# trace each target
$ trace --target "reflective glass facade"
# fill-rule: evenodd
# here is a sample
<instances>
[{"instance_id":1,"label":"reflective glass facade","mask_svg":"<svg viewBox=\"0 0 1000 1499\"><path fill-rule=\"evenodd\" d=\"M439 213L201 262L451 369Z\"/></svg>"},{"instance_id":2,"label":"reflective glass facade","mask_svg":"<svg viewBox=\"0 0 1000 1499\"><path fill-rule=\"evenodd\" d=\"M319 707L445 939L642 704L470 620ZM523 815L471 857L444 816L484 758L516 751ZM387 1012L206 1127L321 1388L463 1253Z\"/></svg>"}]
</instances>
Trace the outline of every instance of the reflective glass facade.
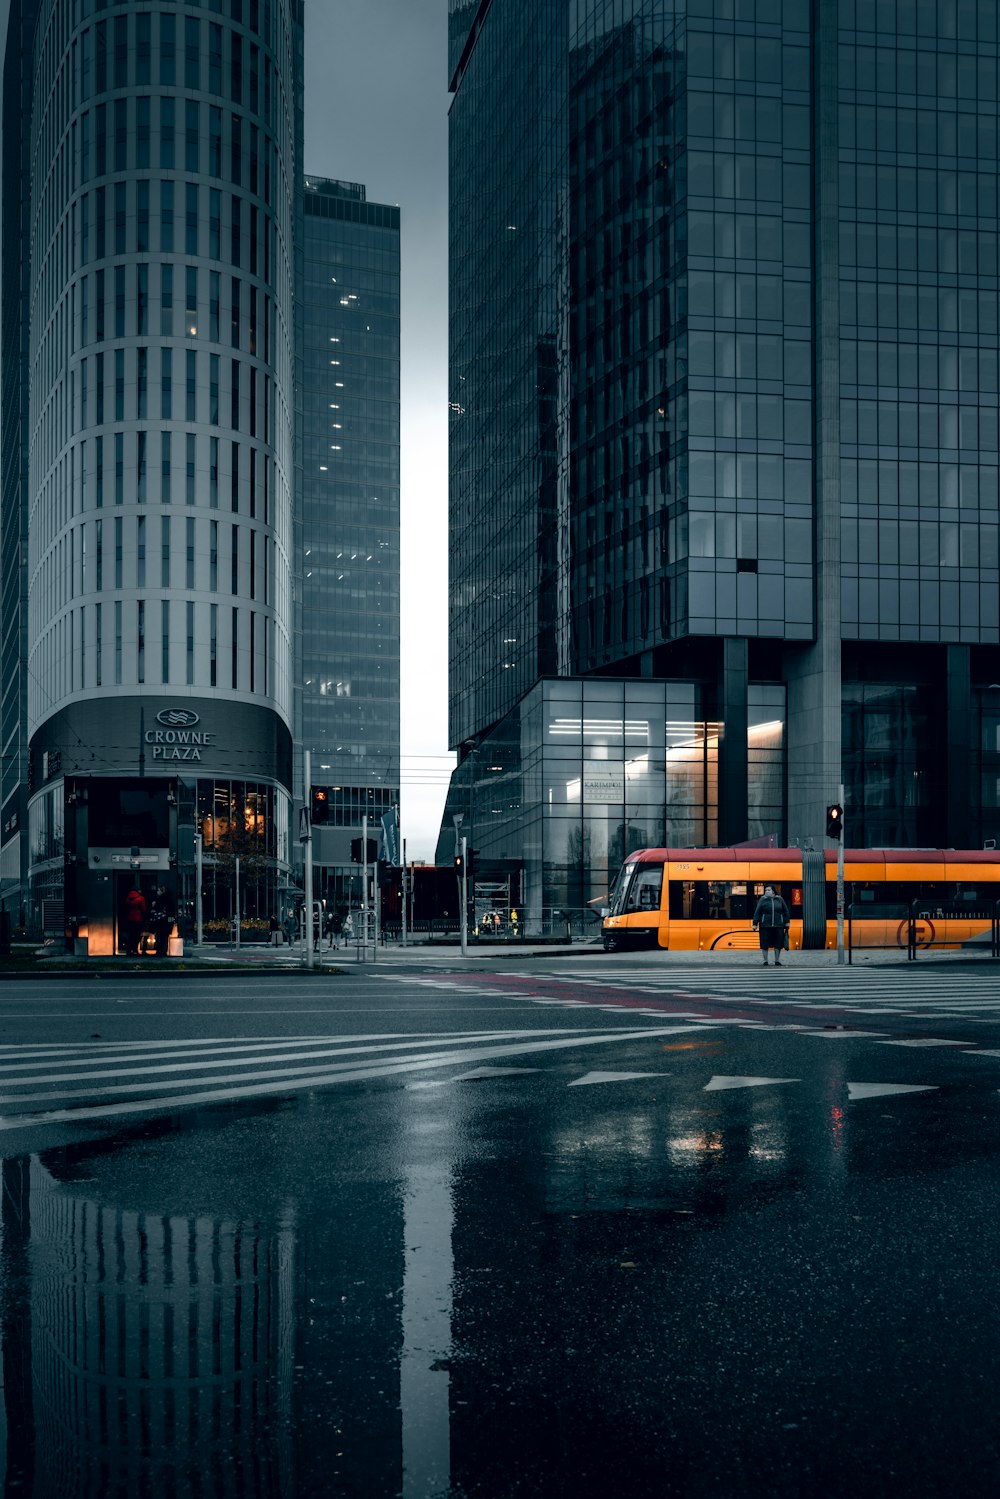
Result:
<instances>
[{"instance_id":1,"label":"reflective glass facade","mask_svg":"<svg viewBox=\"0 0 1000 1499\"><path fill-rule=\"evenodd\" d=\"M312 752L312 785L328 789L333 825L360 827L362 809L373 817L399 801L399 208L367 201L363 186L308 176L305 183L303 232L304 288L300 322L303 365L301 551L301 744Z\"/></svg>"},{"instance_id":2,"label":"reflective glass facade","mask_svg":"<svg viewBox=\"0 0 1000 1499\"><path fill-rule=\"evenodd\" d=\"M566 678L540 682L482 745L467 756L453 778L436 860L449 863L453 850L452 816L459 813L481 867L501 861L522 862L525 874L523 896L529 928L561 909L582 918L601 898L627 852L647 846L685 847L717 843L720 724L703 689L686 682ZM751 687L747 745L751 766L749 790L754 837L781 839L783 832L786 693L781 685Z\"/></svg>"},{"instance_id":3,"label":"reflective glass facade","mask_svg":"<svg viewBox=\"0 0 1000 1499\"><path fill-rule=\"evenodd\" d=\"M726 844L757 836L765 822L754 802L753 692L781 683L787 768L775 826L786 836L822 843L825 808L845 781L849 841L974 845L992 833L989 729L979 739L975 703L1000 677L998 604L997 11L991 0L674 0L556 0L540 6L509 0L475 6L452 1L450 34L452 233L451 385L452 741L461 756L482 751L535 677L587 674L625 684L686 680L704 705L691 718L720 725L715 811L703 819L701 838Z\"/></svg>"}]
</instances>

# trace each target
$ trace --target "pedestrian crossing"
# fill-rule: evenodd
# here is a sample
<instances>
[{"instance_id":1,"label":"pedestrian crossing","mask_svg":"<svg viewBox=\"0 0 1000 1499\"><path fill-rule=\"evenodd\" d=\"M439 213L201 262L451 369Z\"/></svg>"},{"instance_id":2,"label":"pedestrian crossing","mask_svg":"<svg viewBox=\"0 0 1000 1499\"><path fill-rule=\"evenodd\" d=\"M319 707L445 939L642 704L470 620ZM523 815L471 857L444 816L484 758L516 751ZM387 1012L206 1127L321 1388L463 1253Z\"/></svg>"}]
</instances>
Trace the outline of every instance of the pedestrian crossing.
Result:
<instances>
[{"instance_id":1,"label":"pedestrian crossing","mask_svg":"<svg viewBox=\"0 0 1000 1499\"><path fill-rule=\"evenodd\" d=\"M491 1081L500 1087L626 1089L642 1082L710 1093L812 1086L802 1075L776 1076L737 1071L714 1073L713 1055L741 1056L734 1039L739 1031L786 1032L793 1043L807 1042L793 1054L801 1072L836 1055L836 1085L845 1104L883 1096L938 1093L940 1085L930 1070L936 1057L959 1057L974 1083L1000 1096L1000 1051L944 1037L900 1038L877 1030L811 1027L803 1023L762 1024L736 1016L720 1019L654 1013L632 1012L627 1026L558 1026L470 1031L279 1037L175 1038L158 1041L5 1046L0 1049L0 1138L54 1126L99 1128L180 1111L292 1095L375 1079L394 1080L410 1091L437 1090ZM883 1069L849 1043L861 1041L877 1047L912 1049L918 1080L879 1075ZM836 1053L811 1051L816 1039L844 1044ZM625 1070L616 1065L615 1054L629 1051Z\"/></svg>"},{"instance_id":2,"label":"pedestrian crossing","mask_svg":"<svg viewBox=\"0 0 1000 1499\"><path fill-rule=\"evenodd\" d=\"M708 998L723 1004L751 1001L756 1005L776 1008L843 1009L864 1017L899 1016L927 1019L965 1018L991 1024L1000 1019L1000 973L909 969L885 971L804 968L796 972L793 961L785 962L780 973L748 970L709 973L704 966L671 966L669 973L653 973L648 966L616 966L613 974L589 978L570 968L553 970L546 976L552 985L597 995L612 988L616 993L677 1001Z\"/></svg>"},{"instance_id":3,"label":"pedestrian crossing","mask_svg":"<svg viewBox=\"0 0 1000 1499\"><path fill-rule=\"evenodd\" d=\"M608 1046L688 1033L694 1026L670 1024L643 1028L557 1027L438 1033L210 1039L184 1038L153 1042L10 1045L0 1048L0 1134L28 1127L75 1124L163 1114L189 1107L232 1103L380 1078L389 1078L492 1063L502 1059Z\"/></svg>"}]
</instances>

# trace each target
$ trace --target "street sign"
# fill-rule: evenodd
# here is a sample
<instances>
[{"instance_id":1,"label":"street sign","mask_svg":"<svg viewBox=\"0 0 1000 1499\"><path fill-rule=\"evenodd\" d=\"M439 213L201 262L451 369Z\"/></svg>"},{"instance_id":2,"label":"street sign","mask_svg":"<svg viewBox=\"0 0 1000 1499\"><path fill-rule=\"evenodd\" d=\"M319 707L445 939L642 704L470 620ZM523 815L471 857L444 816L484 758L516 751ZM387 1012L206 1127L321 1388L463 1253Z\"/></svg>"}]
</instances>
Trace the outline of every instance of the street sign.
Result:
<instances>
[{"instance_id":1,"label":"street sign","mask_svg":"<svg viewBox=\"0 0 1000 1499\"><path fill-rule=\"evenodd\" d=\"M300 810L299 817L299 842L303 844L311 840L311 829L310 812L308 807L303 806Z\"/></svg>"}]
</instances>

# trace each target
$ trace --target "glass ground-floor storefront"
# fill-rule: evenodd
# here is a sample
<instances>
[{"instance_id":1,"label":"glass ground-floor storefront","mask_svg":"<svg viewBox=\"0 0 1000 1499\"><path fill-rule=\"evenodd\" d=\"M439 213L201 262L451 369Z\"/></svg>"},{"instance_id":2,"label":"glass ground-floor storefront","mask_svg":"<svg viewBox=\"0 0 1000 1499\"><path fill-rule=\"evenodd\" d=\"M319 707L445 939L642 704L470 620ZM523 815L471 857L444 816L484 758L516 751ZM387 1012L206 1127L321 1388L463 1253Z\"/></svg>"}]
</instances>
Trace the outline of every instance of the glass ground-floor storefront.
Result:
<instances>
[{"instance_id":1,"label":"glass ground-floor storefront","mask_svg":"<svg viewBox=\"0 0 1000 1499\"><path fill-rule=\"evenodd\" d=\"M544 927L558 912L581 924L606 898L609 885L627 852L641 847L706 845L717 841L719 764L723 731L709 690L693 682L576 678L541 681L491 734L464 759L453 774L437 851L439 865L453 857L455 820L481 862L516 861L523 867L523 899L528 926ZM780 684L751 684L748 693L747 749L748 837L783 841L785 831L785 688Z\"/></svg>"},{"instance_id":2,"label":"glass ground-floor storefront","mask_svg":"<svg viewBox=\"0 0 1000 1499\"><path fill-rule=\"evenodd\" d=\"M75 776L57 777L32 798L29 808L30 871L29 914L31 930L51 936L65 934L74 951L89 955L108 955L126 950L126 911L133 891L139 892L146 912L166 907L173 937L189 941L194 935L198 909L199 871L203 933L208 940L228 938L233 916L239 911L245 935L265 932L282 905L289 882L289 795L283 787L271 781L199 776Z\"/></svg>"}]
</instances>

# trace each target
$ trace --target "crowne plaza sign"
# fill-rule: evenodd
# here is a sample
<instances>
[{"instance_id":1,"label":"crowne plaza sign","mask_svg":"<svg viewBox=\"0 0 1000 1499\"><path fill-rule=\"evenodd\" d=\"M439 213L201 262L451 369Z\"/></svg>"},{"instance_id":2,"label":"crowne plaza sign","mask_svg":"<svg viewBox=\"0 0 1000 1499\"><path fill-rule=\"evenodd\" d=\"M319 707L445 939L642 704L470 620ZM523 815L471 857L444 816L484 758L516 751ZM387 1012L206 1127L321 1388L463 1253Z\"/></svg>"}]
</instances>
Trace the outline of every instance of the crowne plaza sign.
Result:
<instances>
[{"instance_id":1,"label":"crowne plaza sign","mask_svg":"<svg viewBox=\"0 0 1000 1499\"><path fill-rule=\"evenodd\" d=\"M153 761L201 761L203 749L214 747L217 737L214 733L199 729L200 716L192 710L177 708L161 710L156 716L159 727L145 730L143 738Z\"/></svg>"}]
</instances>

